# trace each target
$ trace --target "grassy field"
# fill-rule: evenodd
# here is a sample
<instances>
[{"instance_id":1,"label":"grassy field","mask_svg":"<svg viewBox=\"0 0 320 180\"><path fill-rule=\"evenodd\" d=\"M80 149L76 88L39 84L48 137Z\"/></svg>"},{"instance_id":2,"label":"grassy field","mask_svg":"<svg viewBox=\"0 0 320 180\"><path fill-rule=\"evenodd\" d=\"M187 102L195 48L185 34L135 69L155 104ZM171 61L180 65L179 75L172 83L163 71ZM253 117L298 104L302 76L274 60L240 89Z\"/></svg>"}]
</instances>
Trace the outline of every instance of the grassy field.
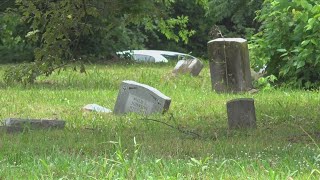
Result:
<instances>
[{"instance_id":1,"label":"grassy field","mask_svg":"<svg viewBox=\"0 0 320 180\"><path fill-rule=\"evenodd\" d=\"M211 90L208 63L198 77L183 75L173 78L171 71L174 65L108 64L106 65L87 65L87 74L80 74L71 70L63 71L48 77L40 77L36 84L27 86L15 85L8 87L0 82L0 120L10 117L21 118L37 118L62 119L68 121L65 130L43 131L33 131L16 134L0 134L0 179L320 179L320 149L318 145L320 141L320 92L282 89L270 91L261 91L255 94L217 94ZM113 109L122 80L132 80L152 86L173 99L168 113L146 117L134 114L122 116L85 112L81 110L84 105L94 103ZM227 126L226 101L241 97L250 97L255 99L257 126L256 130L230 131ZM168 123L185 130L199 134L202 137L196 137L191 134L184 134L175 129L147 119L153 119ZM1 75L6 66L0 66Z\"/></svg>"}]
</instances>

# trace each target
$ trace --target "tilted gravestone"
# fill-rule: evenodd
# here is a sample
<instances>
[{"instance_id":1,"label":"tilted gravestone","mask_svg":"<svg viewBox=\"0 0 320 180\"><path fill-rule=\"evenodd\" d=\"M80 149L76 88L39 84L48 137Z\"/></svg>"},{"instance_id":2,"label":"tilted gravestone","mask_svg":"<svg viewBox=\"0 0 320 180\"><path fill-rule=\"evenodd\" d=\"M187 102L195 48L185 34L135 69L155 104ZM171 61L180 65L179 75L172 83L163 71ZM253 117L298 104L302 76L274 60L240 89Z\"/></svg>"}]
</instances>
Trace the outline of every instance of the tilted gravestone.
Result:
<instances>
[{"instance_id":1,"label":"tilted gravestone","mask_svg":"<svg viewBox=\"0 0 320 180\"><path fill-rule=\"evenodd\" d=\"M256 116L255 112L254 99L250 98L242 98L238 99L235 99L227 102L227 103L228 124L230 129L247 128L255 128L256 126Z\"/></svg>"},{"instance_id":2,"label":"tilted gravestone","mask_svg":"<svg viewBox=\"0 0 320 180\"><path fill-rule=\"evenodd\" d=\"M156 89L147 85L135 82L136 81L123 81L120 87L119 93L117 99L114 109L114 114L123 114L131 112L147 115L154 113L162 113L168 110L172 99L166 96Z\"/></svg>"},{"instance_id":3,"label":"tilted gravestone","mask_svg":"<svg viewBox=\"0 0 320 180\"><path fill-rule=\"evenodd\" d=\"M217 92L236 92L247 91L252 88L252 82L250 69L249 56L247 41L241 38L219 38L208 42L208 50L210 69L212 88Z\"/></svg>"},{"instance_id":4,"label":"tilted gravestone","mask_svg":"<svg viewBox=\"0 0 320 180\"><path fill-rule=\"evenodd\" d=\"M198 76L201 71L203 67L203 63L198 59L193 59L191 60L182 60L178 61L172 72L175 74L182 73L180 74L189 73L193 76Z\"/></svg>"},{"instance_id":5,"label":"tilted gravestone","mask_svg":"<svg viewBox=\"0 0 320 180\"><path fill-rule=\"evenodd\" d=\"M0 126L0 132L11 133L18 133L23 132L24 128L20 127L10 126Z\"/></svg>"}]
</instances>

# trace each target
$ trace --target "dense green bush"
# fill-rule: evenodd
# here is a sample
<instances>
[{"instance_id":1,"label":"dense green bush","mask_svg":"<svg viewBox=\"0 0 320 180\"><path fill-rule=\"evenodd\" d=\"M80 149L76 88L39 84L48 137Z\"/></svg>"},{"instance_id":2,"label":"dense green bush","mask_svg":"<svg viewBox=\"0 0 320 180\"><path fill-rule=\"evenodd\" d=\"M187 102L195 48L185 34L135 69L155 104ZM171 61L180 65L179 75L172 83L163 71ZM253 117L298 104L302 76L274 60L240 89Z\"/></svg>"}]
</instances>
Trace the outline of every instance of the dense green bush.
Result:
<instances>
[{"instance_id":1,"label":"dense green bush","mask_svg":"<svg viewBox=\"0 0 320 180\"><path fill-rule=\"evenodd\" d=\"M188 17L188 24L186 24L187 29L192 30L192 36L188 38L188 42L184 41L180 41L178 42L174 40L169 40L164 37L164 35L156 31L146 31L145 33L147 37L145 45L147 49L158 49L174 51L182 52L187 53L192 53L193 56L203 57L207 55L207 42L210 40L208 35L211 27L212 23L209 18L206 17L207 10L207 4L200 3L195 1L176 0L172 5L169 11L170 16L181 16Z\"/></svg>"},{"instance_id":2,"label":"dense green bush","mask_svg":"<svg viewBox=\"0 0 320 180\"><path fill-rule=\"evenodd\" d=\"M262 10L258 12L258 20L262 22L261 32L259 32L254 40L255 53L259 54L260 60L260 64L267 63L267 72L276 76L280 83L287 85L298 87L315 88L320 85L319 78L320 80L320 41L319 43L320 35L320 5L318 0L301 0L297 1L279 0L265 0Z\"/></svg>"},{"instance_id":3,"label":"dense green bush","mask_svg":"<svg viewBox=\"0 0 320 180\"><path fill-rule=\"evenodd\" d=\"M0 13L0 63L11 63L27 61L32 61L33 59L33 47L31 44L27 44L23 35L23 31L27 29L21 24L20 17L17 13L14 12Z\"/></svg>"},{"instance_id":4,"label":"dense green bush","mask_svg":"<svg viewBox=\"0 0 320 180\"><path fill-rule=\"evenodd\" d=\"M237 37L241 36L250 39L251 35L253 35L258 29L260 25L257 21L254 20L256 15L256 11L261 9L262 4L264 0L210 0L209 3L208 13L207 15L211 22L212 23L211 28L213 24L219 25L221 30L225 37Z\"/></svg>"}]
</instances>

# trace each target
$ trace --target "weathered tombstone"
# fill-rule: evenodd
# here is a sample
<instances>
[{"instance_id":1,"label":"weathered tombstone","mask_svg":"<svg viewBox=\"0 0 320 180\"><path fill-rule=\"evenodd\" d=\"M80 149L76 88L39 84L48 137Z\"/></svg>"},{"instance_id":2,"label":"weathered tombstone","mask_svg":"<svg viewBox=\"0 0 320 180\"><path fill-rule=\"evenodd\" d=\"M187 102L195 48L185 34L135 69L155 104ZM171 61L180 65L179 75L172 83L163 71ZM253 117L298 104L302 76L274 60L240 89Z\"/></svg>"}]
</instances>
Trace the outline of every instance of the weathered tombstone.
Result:
<instances>
[{"instance_id":1,"label":"weathered tombstone","mask_svg":"<svg viewBox=\"0 0 320 180\"><path fill-rule=\"evenodd\" d=\"M250 72L249 55L247 41L241 38L219 38L208 42L208 50L212 87L216 92L238 92L250 90L252 87L251 73Z\"/></svg>"},{"instance_id":2,"label":"weathered tombstone","mask_svg":"<svg viewBox=\"0 0 320 180\"><path fill-rule=\"evenodd\" d=\"M256 117L254 103L254 99L250 98L241 98L239 99L235 99L227 102L227 103L228 124L230 129L247 128L255 128L256 126Z\"/></svg>"},{"instance_id":3,"label":"weathered tombstone","mask_svg":"<svg viewBox=\"0 0 320 180\"><path fill-rule=\"evenodd\" d=\"M24 128L20 127L10 126L0 126L0 132L9 133L16 133L23 132Z\"/></svg>"},{"instance_id":4,"label":"weathered tombstone","mask_svg":"<svg viewBox=\"0 0 320 180\"><path fill-rule=\"evenodd\" d=\"M25 119L7 118L9 119L5 119L4 126L9 127L24 128L26 127L32 129L61 129L65 127L65 121L61 120L53 120L35 119Z\"/></svg>"},{"instance_id":5,"label":"weathered tombstone","mask_svg":"<svg viewBox=\"0 0 320 180\"><path fill-rule=\"evenodd\" d=\"M170 98L166 96L156 89L147 85L135 82L136 81L123 81L120 87L119 93L117 99L114 109L114 114L122 114L131 112L148 115L154 113L162 113L168 110L171 102Z\"/></svg>"},{"instance_id":6,"label":"weathered tombstone","mask_svg":"<svg viewBox=\"0 0 320 180\"><path fill-rule=\"evenodd\" d=\"M203 67L203 63L198 59L193 59L191 60L182 60L178 61L172 72L175 74L180 73L189 73L193 76L198 76L201 71Z\"/></svg>"}]
</instances>

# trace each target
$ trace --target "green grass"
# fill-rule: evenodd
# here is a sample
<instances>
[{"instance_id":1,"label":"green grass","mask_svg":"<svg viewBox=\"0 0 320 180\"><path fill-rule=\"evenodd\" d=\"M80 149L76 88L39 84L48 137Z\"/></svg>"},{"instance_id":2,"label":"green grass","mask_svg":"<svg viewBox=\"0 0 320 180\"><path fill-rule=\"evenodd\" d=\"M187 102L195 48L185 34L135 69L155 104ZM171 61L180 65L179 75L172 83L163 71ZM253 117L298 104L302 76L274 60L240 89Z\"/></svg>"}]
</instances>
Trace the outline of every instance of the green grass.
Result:
<instances>
[{"instance_id":1,"label":"green grass","mask_svg":"<svg viewBox=\"0 0 320 180\"><path fill-rule=\"evenodd\" d=\"M19 134L0 134L0 179L164 179L309 179L320 179L320 150L318 146L320 139L320 95L318 91L307 91L283 89L270 91L261 91L256 94L217 94L211 90L208 63L198 78L185 75L173 77L171 71L174 65L107 64L105 65L88 65L86 75L69 70L56 73L49 77L40 77L36 84L27 86L15 85L8 87L0 82L0 101L1 105L0 120L10 117L23 118L38 118L63 119L67 121L66 130L24 132ZM88 113L81 110L84 105L94 103L113 109L122 80L132 80L152 86L173 99L169 112L163 115L153 115L148 118L162 121L201 135L201 138L184 134L163 124L146 120L143 116L132 114L121 116L110 114ZM226 101L241 97L250 97L255 99L257 130L230 131L227 126ZM1 75L6 66L0 66Z\"/></svg>"}]
</instances>

